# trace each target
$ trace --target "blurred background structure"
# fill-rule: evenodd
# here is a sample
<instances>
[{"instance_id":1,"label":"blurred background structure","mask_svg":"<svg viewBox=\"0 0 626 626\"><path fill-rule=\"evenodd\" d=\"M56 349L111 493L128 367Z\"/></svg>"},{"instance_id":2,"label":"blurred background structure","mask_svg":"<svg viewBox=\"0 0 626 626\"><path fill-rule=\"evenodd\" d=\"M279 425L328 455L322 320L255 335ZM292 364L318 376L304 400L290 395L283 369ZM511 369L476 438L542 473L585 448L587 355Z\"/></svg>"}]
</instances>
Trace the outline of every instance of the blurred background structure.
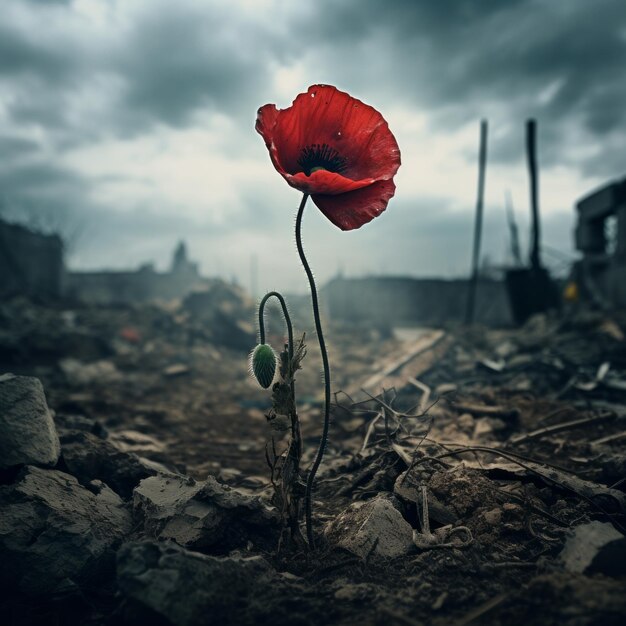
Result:
<instances>
[{"instance_id":1,"label":"blurred background structure","mask_svg":"<svg viewBox=\"0 0 626 626\"><path fill-rule=\"evenodd\" d=\"M283 0L181 1L174 4L163 0L4 0L0 34L0 213L4 219L49 234L58 232L66 243L66 264L73 273L124 270L154 261L155 271L166 272L175 242L186 240L202 275L232 280L259 293L275 288L306 292L292 242L293 219L299 198L274 171L254 126L257 107L271 101L284 108L312 82L330 83L375 106L384 114L401 147L403 164L396 179L398 192L384 215L352 234L338 231L313 209L305 215L305 243L319 282L328 282L341 268L346 279L380 275L456 279L468 277L476 191L477 127L480 119L489 119L489 143L480 267L511 263L503 195L509 189L524 258L527 254L530 210L524 142L524 120L537 119L542 226L543 261L553 273L565 277L574 254L575 202L590 191L624 176L626 142L623 69L626 63L626 5L614 0L556 2L536 0L443 3L363 0L301 4Z\"/></svg>"}]
</instances>

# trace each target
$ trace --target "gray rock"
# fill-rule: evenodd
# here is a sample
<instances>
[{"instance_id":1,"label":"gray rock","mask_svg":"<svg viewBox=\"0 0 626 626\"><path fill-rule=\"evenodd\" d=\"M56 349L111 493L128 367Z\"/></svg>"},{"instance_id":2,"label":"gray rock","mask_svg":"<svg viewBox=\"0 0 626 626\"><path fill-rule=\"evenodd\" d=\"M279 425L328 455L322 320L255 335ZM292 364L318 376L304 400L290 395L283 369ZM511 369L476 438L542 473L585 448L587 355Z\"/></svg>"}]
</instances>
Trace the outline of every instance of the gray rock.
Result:
<instances>
[{"instance_id":1,"label":"gray rock","mask_svg":"<svg viewBox=\"0 0 626 626\"><path fill-rule=\"evenodd\" d=\"M133 490L139 483L143 479L156 474L157 470L146 463L134 454L122 451L110 441L84 431L72 430L61 433L62 458L69 473L76 477L81 484L86 484L94 480L101 480L123 498L128 499L132 496Z\"/></svg>"},{"instance_id":2,"label":"gray rock","mask_svg":"<svg viewBox=\"0 0 626 626\"><path fill-rule=\"evenodd\" d=\"M215 548L222 552L244 545L250 540L263 544L268 541L273 542L278 520L277 513L266 506L258 496L249 496L219 482L213 477L208 477L205 482L197 482L188 477L158 475L142 480L134 492L133 503L135 515L147 534L155 538L172 540L185 547L197 549Z\"/></svg>"},{"instance_id":3,"label":"gray rock","mask_svg":"<svg viewBox=\"0 0 626 626\"><path fill-rule=\"evenodd\" d=\"M166 445L162 442L151 436L135 430L126 429L112 432L110 436L111 441L120 449L125 452L131 452L141 456L149 457L155 460L160 461L164 458L166 450Z\"/></svg>"},{"instance_id":4,"label":"gray rock","mask_svg":"<svg viewBox=\"0 0 626 626\"><path fill-rule=\"evenodd\" d=\"M131 516L118 496L100 481L92 483L89 490L78 483L74 477L56 470L44 470L30 465L21 470L13 484L0 486L0 572L0 582L4 585L31 594L52 593L70 582L79 586L95 584L113 571L115 549L132 528Z\"/></svg>"},{"instance_id":5,"label":"gray rock","mask_svg":"<svg viewBox=\"0 0 626 626\"><path fill-rule=\"evenodd\" d=\"M370 501L354 503L338 516L325 531L330 542L353 553L362 558L370 556L382 558L394 558L407 554L413 550L413 530L409 523L405 520L388 497L380 495Z\"/></svg>"},{"instance_id":6,"label":"gray rock","mask_svg":"<svg viewBox=\"0 0 626 626\"><path fill-rule=\"evenodd\" d=\"M23 464L29 464L47 466L54 466L59 458L60 444L53 420L47 405L42 384L37 378L6 374L0 377L0 470Z\"/></svg>"},{"instance_id":7,"label":"gray rock","mask_svg":"<svg viewBox=\"0 0 626 626\"><path fill-rule=\"evenodd\" d=\"M176 626L195 626L199 624L242 624L267 623L272 613L272 599L279 597L285 584L274 572L262 557L214 557L187 551L174 543L148 542L126 543L118 552L117 564L118 584L124 595L130 600L148 611L146 615L135 614L133 622L139 622L143 618L153 621L155 613Z\"/></svg>"},{"instance_id":8,"label":"gray rock","mask_svg":"<svg viewBox=\"0 0 626 626\"><path fill-rule=\"evenodd\" d=\"M102 439L108 438L108 431L98 420L81 415L76 414L58 413L54 417L55 426L60 436L70 431L81 431L88 432Z\"/></svg>"},{"instance_id":9,"label":"gray rock","mask_svg":"<svg viewBox=\"0 0 626 626\"><path fill-rule=\"evenodd\" d=\"M615 529L611 523L596 521L587 523L576 526L570 534L561 553L560 558L566 570L573 573L588 573L593 571L613 575L624 575L625 570L624 561L625 548L623 535Z\"/></svg>"}]
</instances>

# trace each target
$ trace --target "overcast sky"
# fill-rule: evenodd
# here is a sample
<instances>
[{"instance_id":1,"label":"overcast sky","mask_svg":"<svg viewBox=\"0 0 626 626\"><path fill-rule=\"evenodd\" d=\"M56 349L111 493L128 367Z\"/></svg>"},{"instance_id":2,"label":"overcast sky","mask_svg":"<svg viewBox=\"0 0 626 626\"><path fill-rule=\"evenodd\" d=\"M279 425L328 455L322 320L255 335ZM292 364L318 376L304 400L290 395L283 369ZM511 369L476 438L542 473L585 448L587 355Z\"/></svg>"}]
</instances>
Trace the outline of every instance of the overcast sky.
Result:
<instances>
[{"instance_id":1,"label":"overcast sky","mask_svg":"<svg viewBox=\"0 0 626 626\"><path fill-rule=\"evenodd\" d=\"M166 268L177 240L184 239L206 275L221 274L249 286L251 256L258 256L260 289L304 290L306 284L294 245L293 224L300 197L275 171L254 125L258 107L271 102L283 109L312 83L330 83L377 108L388 121L403 153L396 194L385 213L360 229L346 233L335 228L311 203L304 220L305 246L317 277L323 282L341 269L347 274L463 275L469 264L476 187L479 120L489 119L489 137L484 250L496 263L505 260L507 247L504 193L509 188L526 245L528 190L524 150L524 119L538 118L541 205L546 246L572 253L573 204L581 195L609 180L626 175L626 0L316 0L312 2L277 0L3 0L0 27L0 199L2 213L10 219L61 231L68 239L68 264L74 268L135 267L146 260Z\"/></svg>"}]
</instances>

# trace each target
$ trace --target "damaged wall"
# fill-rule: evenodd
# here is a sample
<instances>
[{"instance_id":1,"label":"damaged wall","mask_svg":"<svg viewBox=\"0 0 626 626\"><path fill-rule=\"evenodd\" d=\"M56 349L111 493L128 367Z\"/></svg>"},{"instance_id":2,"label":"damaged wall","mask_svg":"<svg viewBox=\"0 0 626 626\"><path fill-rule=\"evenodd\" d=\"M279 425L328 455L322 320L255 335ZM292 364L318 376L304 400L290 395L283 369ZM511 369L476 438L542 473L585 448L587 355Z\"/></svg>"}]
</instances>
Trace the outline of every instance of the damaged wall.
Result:
<instances>
[{"instance_id":1,"label":"damaged wall","mask_svg":"<svg viewBox=\"0 0 626 626\"><path fill-rule=\"evenodd\" d=\"M110 271L72 272L68 274L66 282L66 295L73 299L93 304L128 304L158 300L168 300L184 297L195 289L208 286L212 281L201 277L197 264L188 260L185 242L180 242L174 252L169 272L157 272L152 264L146 264L134 271Z\"/></svg>"},{"instance_id":2,"label":"damaged wall","mask_svg":"<svg viewBox=\"0 0 626 626\"><path fill-rule=\"evenodd\" d=\"M167 300L183 297L196 288L207 284L207 280L195 273L189 272L170 272L164 273L156 272L151 265L146 265L135 271L71 272L67 278L67 295L71 298L92 304L116 304L146 302L156 300Z\"/></svg>"},{"instance_id":3,"label":"damaged wall","mask_svg":"<svg viewBox=\"0 0 626 626\"><path fill-rule=\"evenodd\" d=\"M465 315L468 281L459 279L452 280L381 277L354 279L335 278L325 288L328 311L332 318L348 321L396 325L439 325L445 322L462 322ZM509 326L513 324L504 282L481 278L477 287L475 322L491 326Z\"/></svg>"},{"instance_id":4,"label":"damaged wall","mask_svg":"<svg viewBox=\"0 0 626 626\"><path fill-rule=\"evenodd\" d=\"M9 223L0 218L0 295L5 297L20 294L24 294L41 298L57 298L62 294L64 278L63 245L61 238L57 235L46 235L35 232L23 226Z\"/></svg>"},{"instance_id":5,"label":"damaged wall","mask_svg":"<svg viewBox=\"0 0 626 626\"><path fill-rule=\"evenodd\" d=\"M626 307L626 178L618 181L614 181L584 197L576 205L578 217L576 228L576 247L585 256L574 265L573 275L581 288L584 296L601 308Z\"/></svg>"}]
</instances>

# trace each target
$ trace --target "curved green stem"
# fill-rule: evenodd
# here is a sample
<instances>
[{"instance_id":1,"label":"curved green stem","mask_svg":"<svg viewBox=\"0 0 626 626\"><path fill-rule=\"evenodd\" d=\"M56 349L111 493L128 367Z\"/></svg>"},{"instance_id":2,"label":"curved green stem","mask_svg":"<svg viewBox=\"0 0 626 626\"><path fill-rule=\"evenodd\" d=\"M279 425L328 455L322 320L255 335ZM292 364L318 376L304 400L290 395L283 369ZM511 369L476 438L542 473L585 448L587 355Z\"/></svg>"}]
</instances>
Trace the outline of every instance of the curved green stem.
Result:
<instances>
[{"instance_id":1,"label":"curved green stem","mask_svg":"<svg viewBox=\"0 0 626 626\"><path fill-rule=\"evenodd\" d=\"M293 360L294 349L293 336L293 329L292 324L284 298L279 292L271 291L264 296L259 305L259 309L258 313L259 317L259 337L261 345L265 343L265 333L264 310L266 302L272 297L276 297L280 303L287 328L288 334L288 348L290 363L290 368Z\"/></svg>"},{"instance_id":2,"label":"curved green stem","mask_svg":"<svg viewBox=\"0 0 626 626\"><path fill-rule=\"evenodd\" d=\"M315 326L323 362L325 393L325 400L323 429L317 454L310 471L307 480L305 495L305 510L307 537L310 548L314 548L314 540L312 528L312 490L316 474L323 458L328 438L330 398L331 394L329 362L322 329L316 285L311 269L307 261L302 244L301 231L303 213L309 194L304 194L297 214L295 231L296 235L296 244L300 258L306 272L310 287Z\"/></svg>"}]
</instances>

